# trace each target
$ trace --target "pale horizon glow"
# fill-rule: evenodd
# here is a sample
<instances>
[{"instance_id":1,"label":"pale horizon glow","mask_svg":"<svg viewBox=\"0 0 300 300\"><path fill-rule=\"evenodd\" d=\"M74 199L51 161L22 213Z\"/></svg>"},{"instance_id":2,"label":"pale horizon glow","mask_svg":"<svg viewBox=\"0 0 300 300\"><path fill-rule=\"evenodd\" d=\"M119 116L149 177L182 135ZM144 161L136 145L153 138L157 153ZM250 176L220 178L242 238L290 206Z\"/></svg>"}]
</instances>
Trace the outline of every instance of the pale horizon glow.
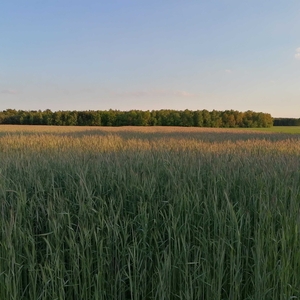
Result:
<instances>
[{"instance_id":1,"label":"pale horizon glow","mask_svg":"<svg viewBox=\"0 0 300 300\"><path fill-rule=\"evenodd\" d=\"M300 60L300 47L296 49L296 51L295 58L299 60Z\"/></svg>"},{"instance_id":2,"label":"pale horizon glow","mask_svg":"<svg viewBox=\"0 0 300 300\"><path fill-rule=\"evenodd\" d=\"M281 1L197 0L175 2L170 0L160 1L117 0L113 1L80 0L26 1L6 1L1 5L0 18L1 45L0 50L0 110L10 109L35 110L102 110L115 109L128 111L132 109L151 110L161 109L222 110L256 111L269 113L274 117L300 118L300 39L297 29L300 25L300 4L299 0Z\"/></svg>"}]
</instances>

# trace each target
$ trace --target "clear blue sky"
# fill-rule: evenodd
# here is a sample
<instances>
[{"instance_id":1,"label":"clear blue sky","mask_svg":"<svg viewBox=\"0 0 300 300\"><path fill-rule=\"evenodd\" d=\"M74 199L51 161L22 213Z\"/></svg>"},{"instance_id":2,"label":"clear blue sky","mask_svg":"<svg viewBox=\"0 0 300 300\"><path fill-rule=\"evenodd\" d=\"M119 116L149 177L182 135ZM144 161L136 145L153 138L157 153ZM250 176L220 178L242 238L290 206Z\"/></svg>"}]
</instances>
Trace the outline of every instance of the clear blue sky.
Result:
<instances>
[{"instance_id":1,"label":"clear blue sky","mask_svg":"<svg viewBox=\"0 0 300 300\"><path fill-rule=\"evenodd\" d=\"M231 109L269 112L275 117L300 117L300 0L187 0L183 1L169 0L112 0L108 1L70 0L11 0L2 2L0 6L0 110L11 108L29 110L47 109L56 110L95 110L118 109L122 110L139 109L147 110L167 108L172 109L199 109L218 110Z\"/></svg>"}]
</instances>

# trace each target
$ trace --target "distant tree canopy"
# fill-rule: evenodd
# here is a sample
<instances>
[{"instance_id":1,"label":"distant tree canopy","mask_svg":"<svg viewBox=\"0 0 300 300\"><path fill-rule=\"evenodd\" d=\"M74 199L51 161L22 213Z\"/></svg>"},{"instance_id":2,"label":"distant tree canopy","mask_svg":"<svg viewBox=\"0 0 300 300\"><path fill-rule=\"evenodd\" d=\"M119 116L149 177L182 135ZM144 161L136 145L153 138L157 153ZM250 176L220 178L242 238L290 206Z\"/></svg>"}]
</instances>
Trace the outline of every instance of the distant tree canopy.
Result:
<instances>
[{"instance_id":1,"label":"distant tree canopy","mask_svg":"<svg viewBox=\"0 0 300 300\"><path fill-rule=\"evenodd\" d=\"M78 126L174 126L197 127L230 127L234 128L239 127L245 128L264 127L271 127L273 124L273 120L270 114L266 113L249 111L243 112L232 110L218 111L198 110L194 111L188 110L179 111L175 110L159 110L145 111L139 110L121 111L117 110L99 111L57 111L53 112L48 109L44 111L26 111L20 110L8 109L0 112L0 124L40 125Z\"/></svg>"},{"instance_id":2,"label":"distant tree canopy","mask_svg":"<svg viewBox=\"0 0 300 300\"><path fill-rule=\"evenodd\" d=\"M300 117L299 119L295 118L274 118L273 123L274 126L300 126Z\"/></svg>"}]
</instances>

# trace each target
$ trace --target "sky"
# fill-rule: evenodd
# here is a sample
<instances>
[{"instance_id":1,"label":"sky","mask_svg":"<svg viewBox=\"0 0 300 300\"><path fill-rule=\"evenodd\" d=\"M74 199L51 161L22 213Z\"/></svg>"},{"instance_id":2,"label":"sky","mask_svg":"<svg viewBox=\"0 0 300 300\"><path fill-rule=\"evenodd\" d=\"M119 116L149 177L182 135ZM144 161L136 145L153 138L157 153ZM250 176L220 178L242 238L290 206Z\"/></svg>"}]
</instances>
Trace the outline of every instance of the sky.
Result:
<instances>
[{"instance_id":1,"label":"sky","mask_svg":"<svg viewBox=\"0 0 300 300\"><path fill-rule=\"evenodd\" d=\"M221 110L232 109L242 111L250 110L269 113L274 117L300 117L300 0L294 0L140 0L11 0L0 3L0 110L10 109L35 110L106 110L110 109L127 110L135 109L148 110L162 109Z\"/></svg>"}]
</instances>

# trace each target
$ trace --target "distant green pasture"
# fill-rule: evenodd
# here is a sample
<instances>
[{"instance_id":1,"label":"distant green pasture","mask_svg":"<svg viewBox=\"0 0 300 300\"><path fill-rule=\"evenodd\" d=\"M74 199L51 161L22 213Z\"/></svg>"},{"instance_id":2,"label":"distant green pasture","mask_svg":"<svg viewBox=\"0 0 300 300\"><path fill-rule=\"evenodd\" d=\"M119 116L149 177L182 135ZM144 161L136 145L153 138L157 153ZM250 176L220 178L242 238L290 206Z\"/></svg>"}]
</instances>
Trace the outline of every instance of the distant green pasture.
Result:
<instances>
[{"instance_id":1,"label":"distant green pasture","mask_svg":"<svg viewBox=\"0 0 300 300\"><path fill-rule=\"evenodd\" d=\"M257 128L254 130L265 131L272 132L285 133L300 134L300 126L274 126L270 128ZM253 130L252 128L251 130Z\"/></svg>"}]
</instances>

